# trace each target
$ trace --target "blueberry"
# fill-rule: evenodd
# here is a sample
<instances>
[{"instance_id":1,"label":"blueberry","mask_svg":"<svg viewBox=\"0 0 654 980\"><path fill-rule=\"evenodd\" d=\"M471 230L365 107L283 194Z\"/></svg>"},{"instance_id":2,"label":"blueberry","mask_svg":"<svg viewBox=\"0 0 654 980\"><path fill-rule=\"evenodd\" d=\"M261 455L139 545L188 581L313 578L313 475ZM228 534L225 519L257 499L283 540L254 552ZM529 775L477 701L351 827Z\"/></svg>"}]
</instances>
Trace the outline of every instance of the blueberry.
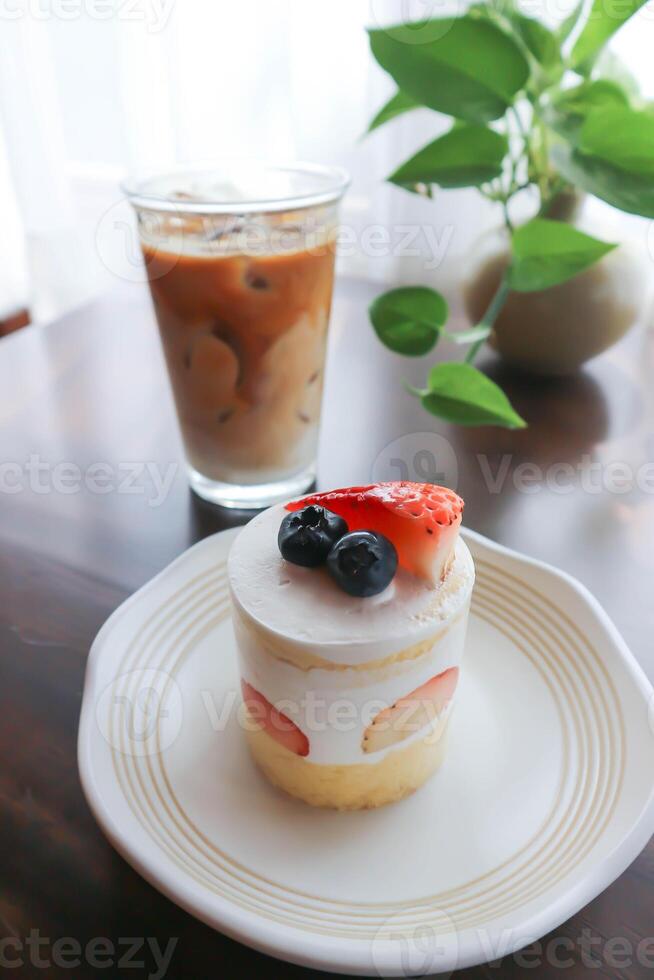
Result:
<instances>
[{"instance_id":1,"label":"blueberry","mask_svg":"<svg viewBox=\"0 0 654 980\"><path fill-rule=\"evenodd\" d=\"M359 597L368 597L382 592L392 580L397 568L397 552L391 541L382 534L371 531L357 531L343 535L332 547L327 558L327 567L336 583L348 594Z\"/></svg>"},{"instance_id":2,"label":"blueberry","mask_svg":"<svg viewBox=\"0 0 654 980\"><path fill-rule=\"evenodd\" d=\"M278 535L278 546L283 557L290 562L307 567L314 567L324 563L332 547L348 530L346 522L336 514L320 506L310 505L299 511L292 512L285 516L281 524Z\"/></svg>"}]
</instances>

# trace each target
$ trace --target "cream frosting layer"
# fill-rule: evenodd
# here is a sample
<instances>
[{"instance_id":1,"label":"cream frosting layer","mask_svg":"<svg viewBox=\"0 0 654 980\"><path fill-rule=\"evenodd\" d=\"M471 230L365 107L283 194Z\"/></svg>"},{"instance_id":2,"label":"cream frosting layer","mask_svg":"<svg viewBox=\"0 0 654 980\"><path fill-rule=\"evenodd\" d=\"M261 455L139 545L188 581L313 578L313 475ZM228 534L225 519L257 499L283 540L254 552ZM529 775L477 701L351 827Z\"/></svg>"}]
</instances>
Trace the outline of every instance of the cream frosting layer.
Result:
<instances>
[{"instance_id":1,"label":"cream frosting layer","mask_svg":"<svg viewBox=\"0 0 654 980\"><path fill-rule=\"evenodd\" d=\"M474 579L474 567L468 548L460 538L457 542L453 561L444 581L435 587L402 569L398 570L390 586L377 596L362 598L348 596L333 582L325 568L310 569L291 564L282 558L277 543L279 527L286 512L282 504L262 513L245 526L232 546L228 563L229 584L235 606L262 628L291 645L336 664L357 665L387 657L429 637L456 617L468 600Z\"/></svg>"},{"instance_id":2,"label":"cream frosting layer","mask_svg":"<svg viewBox=\"0 0 654 980\"><path fill-rule=\"evenodd\" d=\"M432 645L417 659L399 660L371 669L353 669L337 670L320 668L303 669L273 657L261 644L259 631L248 627L247 620L235 615L234 624L243 678L297 725L309 739L308 761L327 765L376 764L392 752L426 736L424 727L410 732L400 741L376 752L364 753L362 740L365 731L379 712L451 667L459 667L463 656L468 613L469 597L466 597L456 615L435 628ZM435 725L442 722L444 714L433 719Z\"/></svg>"}]
</instances>

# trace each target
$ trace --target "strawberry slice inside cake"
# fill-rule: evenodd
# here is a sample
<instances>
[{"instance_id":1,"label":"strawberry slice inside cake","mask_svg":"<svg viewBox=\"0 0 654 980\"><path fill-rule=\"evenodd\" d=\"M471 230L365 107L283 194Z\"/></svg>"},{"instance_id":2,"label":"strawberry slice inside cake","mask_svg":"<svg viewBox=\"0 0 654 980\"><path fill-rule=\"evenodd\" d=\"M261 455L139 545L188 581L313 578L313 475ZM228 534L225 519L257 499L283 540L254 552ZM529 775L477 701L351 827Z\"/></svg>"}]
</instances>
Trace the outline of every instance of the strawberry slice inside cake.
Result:
<instances>
[{"instance_id":1,"label":"strawberry slice inside cake","mask_svg":"<svg viewBox=\"0 0 654 980\"><path fill-rule=\"evenodd\" d=\"M378 713L364 733L362 747L365 753L376 752L402 741L415 733L427 728L436 726L452 700L458 682L459 668L452 667L428 681L406 696L399 698L390 706Z\"/></svg>"},{"instance_id":2,"label":"strawberry slice inside cake","mask_svg":"<svg viewBox=\"0 0 654 980\"><path fill-rule=\"evenodd\" d=\"M306 735L284 714L278 710L258 691L243 679L241 683L244 703L254 725L258 726L272 738L291 752L301 757L309 755L309 741Z\"/></svg>"}]
</instances>

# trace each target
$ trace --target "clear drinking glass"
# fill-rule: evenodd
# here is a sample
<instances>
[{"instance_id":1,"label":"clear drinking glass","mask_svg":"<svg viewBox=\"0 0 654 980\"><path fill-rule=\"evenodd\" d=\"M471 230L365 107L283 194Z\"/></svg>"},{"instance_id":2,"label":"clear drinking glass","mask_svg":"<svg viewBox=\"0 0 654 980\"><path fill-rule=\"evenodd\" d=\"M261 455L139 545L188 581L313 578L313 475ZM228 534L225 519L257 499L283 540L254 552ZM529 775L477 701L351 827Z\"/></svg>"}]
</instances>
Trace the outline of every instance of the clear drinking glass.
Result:
<instances>
[{"instance_id":1,"label":"clear drinking glass","mask_svg":"<svg viewBox=\"0 0 654 980\"><path fill-rule=\"evenodd\" d=\"M191 487L204 499L227 507L260 508L305 492L314 480L326 342L332 296L338 207L349 180L341 169L304 164L277 167L233 160L225 165L135 178L123 187L137 214L140 241L183 438Z\"/></svg>"}]
</instances>

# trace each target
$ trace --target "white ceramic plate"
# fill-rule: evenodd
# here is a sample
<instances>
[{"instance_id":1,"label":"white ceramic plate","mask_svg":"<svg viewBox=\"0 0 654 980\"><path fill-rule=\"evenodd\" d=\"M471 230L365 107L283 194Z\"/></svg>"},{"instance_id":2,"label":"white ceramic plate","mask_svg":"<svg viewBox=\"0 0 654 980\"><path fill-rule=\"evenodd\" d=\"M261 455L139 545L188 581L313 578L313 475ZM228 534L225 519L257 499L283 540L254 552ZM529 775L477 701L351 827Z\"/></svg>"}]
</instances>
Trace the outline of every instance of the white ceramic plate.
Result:
<instances>
[{"instance_id":1,"label":"white ceramic plate","mask_svg":"<svg viewBox=\"0 0 654 980\"><path fill-rule=\"evenodd\" d=\"M651 686L597 602L569 576L466 533L478 569L466 656L445 765L420 792L400 803L374 811L349 813L314 810L269 787L252 765L238 724L239 684L226 588L225 560L234 530L207 539L188 551L114 613L96 639L89 658L79 734L79 769L88 802L111 842L142 875L184 909L223 932L266 953L309 967L348 973L388 976L446 972L509 954L560 924L605 888L631 863L654 832L654 742Z\"/></svg>"}]
</instances>

